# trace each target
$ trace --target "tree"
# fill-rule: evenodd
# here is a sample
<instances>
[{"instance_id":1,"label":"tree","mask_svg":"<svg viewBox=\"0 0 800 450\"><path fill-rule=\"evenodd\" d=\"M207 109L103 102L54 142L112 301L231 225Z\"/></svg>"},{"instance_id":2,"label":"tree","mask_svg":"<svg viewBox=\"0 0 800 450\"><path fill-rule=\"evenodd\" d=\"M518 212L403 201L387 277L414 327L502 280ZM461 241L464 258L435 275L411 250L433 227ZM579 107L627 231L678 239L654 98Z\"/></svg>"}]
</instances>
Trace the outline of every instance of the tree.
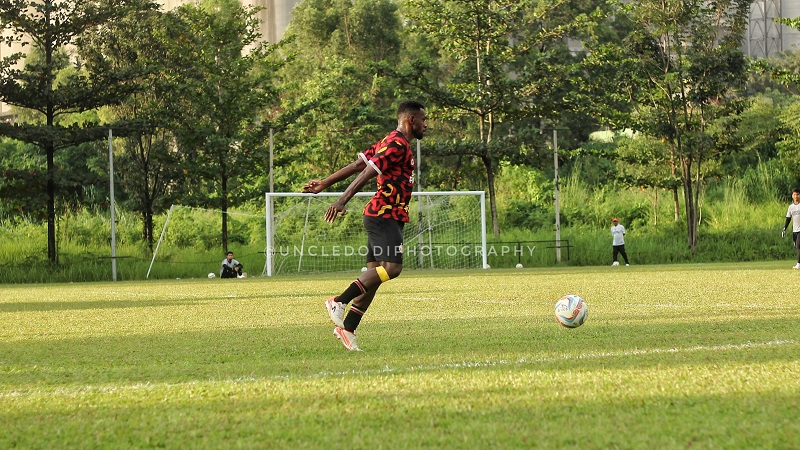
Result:
<instances>
[{"instance_id":1,"label":"tree","mask_svg":"<svg viewBox=\"0 0 800 450\"><path fill-rule=\"evenodd\" d=\"M489 195L494 235L500 234L495 191L495 177L500 163L519 153L520 146L509 140L496 139L497 128L504 122L510 123L520 119L533 119L557 122L562 113L575 107L564 102L579 73L578 58L568 48L565 38L576 35L593 20L572 2L545 0L482 0L472 1L450 0L436 2L409 0L408 14L412 30L433 46L438 54L438 60L415 59L408 70L399 74L405 83L424 93L439 110L438 119L454 121L464 120L470 125L458 150L479 158L484 167Z\"/></svg>"},{"instance_id":2,"label":"tree","mask_svg":"<svg viewBox=\"0 0 800 450\"><path fill-rule=\"evenodd\" d=\"M58 263L55 227L56 179L55 153L82 143L103 139L107 134L107 128L95 122L67 125L58 122L62 115L92 110L101 106L118 103L132 91L129 80L135 76L136 68L113 69L101 59L90 65L84 65L79 57L72 60L74 70L59 78L69 61L57 56L85 32L101 27L111 26L131 10L151 8L156 6L144 0L0 0L0 31L5 36L2 41L7 44L16 41L40 51L43 57L36 61L26 60L23 68L17 68L18 63L26 57L20 52L0 61L0 100L12 105L37 111L43 118L42 123L0 124L0 134L24 142L34 144L44 152L46 159L47 183L48 259L53 263Z\"/></svg>"},{"instance_id":3,"label":"tree","mask_svg":"<svg viewBox=\"0 0 800 450\"><path fill-rule=\"evenodd\" d=\"M180 174L174 138L170 128L170 117L179 114L174 109L177 104L174 86L179 82L175 73L169 66L170 48L184 44L179 27L173 25L174 15L156 10L146 10L132 12L116 22L113 29L98 29L84 35L78 42L78 50L87 62L106 58L115 69L121 69L138 64L148 68L132 81L140 88L120 104L106 108L102 113L112 121L125 121L139 125L126 136L117 140L115 162L121 190L128 193L133 203L132 208L140 212L142 220L142 236L152 252L154 243L153 222L154 215L166 206L170 205L178 193Z\"/></svg>"},{"instance_id":4,"label":"tree","mask_svg":"<svg viewBox=\"0 0 800 450\"><path fill-rule=\"evenodd\" d=\"M396 2L389 0L314 0L300 2L293 11L293 18L285 34L286 44L282 51L292 61L281 70L282 89L282 107L287 110L305 110L281 134L281 147L277 153L282 175L278 182L288 188L298 189L297 181L303 182L309 173L331 173L355 158L356 154L375 142L376 136L396 126L396 99L393 84L375 66L378 61L396 62L401 48L401 25Z\"/></svg>"},{"instance_id":5,"label":"tree","mask_svg":"<svg viewBox=\"0 0 800 450\"><path fill-rule=\"evenodd\" d=\"M665 159L673 162L681 183L686 214L688 247L694 252L698 241L699 204L705 165L720 152L719 142L715 139L714 122L741 111L743 104L737 96L737 89L743 86L748 68L746 59L739 47L746 28L750 5L750 0L641 0L624 7L620 12L628 15L635 28L619 47L602 54L616 60L618 70L628 70L630 75L617 84L634 106L633 113L627 116L627 124L635 130L664 141L669 153Z\"/></svg>"},{"instance_id":6,"label":"tree","mask_svg":"<svg viewBox=\"0 0 800 450\"><path fill-rule=\"evenodd\" d=\"M269 57L274 48L265 43L259 44L257 8L243 6L236 0L205 0L198 5L186 4L176 9L175 14L181 23L181 44L172 47L172 53L168 56L175 79L180 82L174 84L176 106L172 120L177 141L184 157L183 162L192 190L189 194L189 202L216 201L216 205L221 211L221 239L223 250L228 251L228 208L237 201L236 194L243 186L256 160L264 157L256 153L263 148L261 140L263 127L258 124L260 113L270 105L277 102L278 95L271 78L280 65Z\"/></svg>"}]
</instances>

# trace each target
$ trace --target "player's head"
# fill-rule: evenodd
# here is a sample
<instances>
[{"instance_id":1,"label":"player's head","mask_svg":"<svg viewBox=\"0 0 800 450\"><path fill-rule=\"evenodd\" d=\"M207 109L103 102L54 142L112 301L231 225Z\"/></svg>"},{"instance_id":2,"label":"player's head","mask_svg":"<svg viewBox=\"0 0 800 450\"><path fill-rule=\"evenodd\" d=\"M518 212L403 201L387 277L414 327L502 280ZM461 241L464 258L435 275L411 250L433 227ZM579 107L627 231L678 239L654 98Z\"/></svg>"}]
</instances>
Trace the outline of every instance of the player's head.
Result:
<instances>
[{"instance_id":1,"label":"player's head","mask_svg":"<svg viewBox=\"0 0 800 450\"><path fill-rule=\"evenodd\" d=\"M613 217L612 219L612 223L615 225L617 225L619 221L617 217Z\"/></svg>"},{"instance_id":2,"label":"player's head","mask_svg":"<svg viewBox=\"0 0 800 450\"><path fill-rule=\"evenodd\" d=\"M406 127L411 136L417 139L422 139L427 128L427 118L424 107L420 102L414 101L404 101L399 104L397 112L398 124L402 125L407 123Z\"/></svg>"},{"instance_id":3,"label":"player's head","mask_svg":"<svg viewBox=\"0 0 800 450\"><path fill-rule=\"evenodd\" d=\"M226 254L226 258L228 259L232 259L234 255L232 251L228 251Z\"/></svg>"}]
</instances>

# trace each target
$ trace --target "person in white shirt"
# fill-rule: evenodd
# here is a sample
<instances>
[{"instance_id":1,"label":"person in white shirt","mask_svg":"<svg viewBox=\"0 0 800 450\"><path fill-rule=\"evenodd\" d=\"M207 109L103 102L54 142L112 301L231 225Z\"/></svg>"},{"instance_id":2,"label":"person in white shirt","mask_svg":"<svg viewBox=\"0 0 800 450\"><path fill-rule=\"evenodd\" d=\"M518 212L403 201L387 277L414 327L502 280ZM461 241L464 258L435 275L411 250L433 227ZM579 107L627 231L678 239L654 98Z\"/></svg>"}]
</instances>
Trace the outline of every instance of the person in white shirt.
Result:
<instances>
[{"instance_id":1,"label":"person in white shirt","mask_svg":"<svg viewBox=\"0 0 800 450\"><path fill-rule=\"evenodd\" d=\"M613 241L612 243L613 247L613 261L612 265L615 266L619 265L618 258L618 254L623 257L626 266L630 265L625 249L624 243L624 237L626 233L625 227L619 223L618 218L614 217L612 221L611 233Z\"/></svg>"},{"instance_id":2,"label":"person in white shirt","mask_svg":"<svg viewBox=\"0 0 800 450\"><path fill-rule=\"evenodd\" d=\"M800 270L800 239L798 239L798 235L800 235L800 188L795 188L792 192L792 202L789 206L787 211L786 218L782 232L782 237L785 237L787 228L790 222L792 223L792 236L797 255L797 264L792 268L795 269Z\"/></svg>"},{"instance_id":3,"label":"person in white shirt","mask_svg":"<svg viewBox=\"0 0 800 450\"><path fill-rule=\"evenodd\" d=\"M226 253L226 259L223 260L221 264L220 275L221 278L243 278L242 268L243 269L242 264L237 261L234 257L234 253L230 251Z\"/></svg>"}]
</instances>

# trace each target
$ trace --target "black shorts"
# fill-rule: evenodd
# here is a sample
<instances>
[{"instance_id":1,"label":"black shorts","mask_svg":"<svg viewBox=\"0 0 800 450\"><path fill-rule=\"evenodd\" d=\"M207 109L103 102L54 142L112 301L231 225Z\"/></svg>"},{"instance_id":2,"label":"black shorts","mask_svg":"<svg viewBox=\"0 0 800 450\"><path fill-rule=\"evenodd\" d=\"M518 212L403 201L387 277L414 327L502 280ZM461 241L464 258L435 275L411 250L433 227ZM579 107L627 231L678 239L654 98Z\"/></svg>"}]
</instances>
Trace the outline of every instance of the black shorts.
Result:
<instances>
[{"instance_id":1,"label":"black shorts","mask_svg":"<svg viewBox=\"0 0 800 450\"><path fill-rule=\"evenodd\" d=\"M368 216L364 216L363 219L365 228L368 234L367 251L367 262L389 262L402 264L403 260L403 228L405 223L397 220Z\"/></svg>"}]
</instances>

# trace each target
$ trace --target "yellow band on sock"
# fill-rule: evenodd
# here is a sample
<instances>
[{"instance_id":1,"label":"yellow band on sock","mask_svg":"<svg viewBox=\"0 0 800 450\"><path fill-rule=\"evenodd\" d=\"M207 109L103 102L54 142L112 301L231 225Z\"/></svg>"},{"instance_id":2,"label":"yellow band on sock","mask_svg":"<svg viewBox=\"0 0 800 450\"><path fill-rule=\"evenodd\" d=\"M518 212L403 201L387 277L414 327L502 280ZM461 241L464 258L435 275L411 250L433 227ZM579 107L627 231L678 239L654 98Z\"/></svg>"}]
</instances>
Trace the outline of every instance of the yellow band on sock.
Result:
<instances>
[{"instance_id":1,"label":"yellow band on sock","mask_svg":"<svg viewBox=\"0 0 800 450\"><path fill-rule=\"evenodd\" d=\"M376 266L376 271L382 283L390 280L390 276L389 276L387 271L386 270L383 266L378 266L377 268Z\"/></svg>"}]
</instances>

